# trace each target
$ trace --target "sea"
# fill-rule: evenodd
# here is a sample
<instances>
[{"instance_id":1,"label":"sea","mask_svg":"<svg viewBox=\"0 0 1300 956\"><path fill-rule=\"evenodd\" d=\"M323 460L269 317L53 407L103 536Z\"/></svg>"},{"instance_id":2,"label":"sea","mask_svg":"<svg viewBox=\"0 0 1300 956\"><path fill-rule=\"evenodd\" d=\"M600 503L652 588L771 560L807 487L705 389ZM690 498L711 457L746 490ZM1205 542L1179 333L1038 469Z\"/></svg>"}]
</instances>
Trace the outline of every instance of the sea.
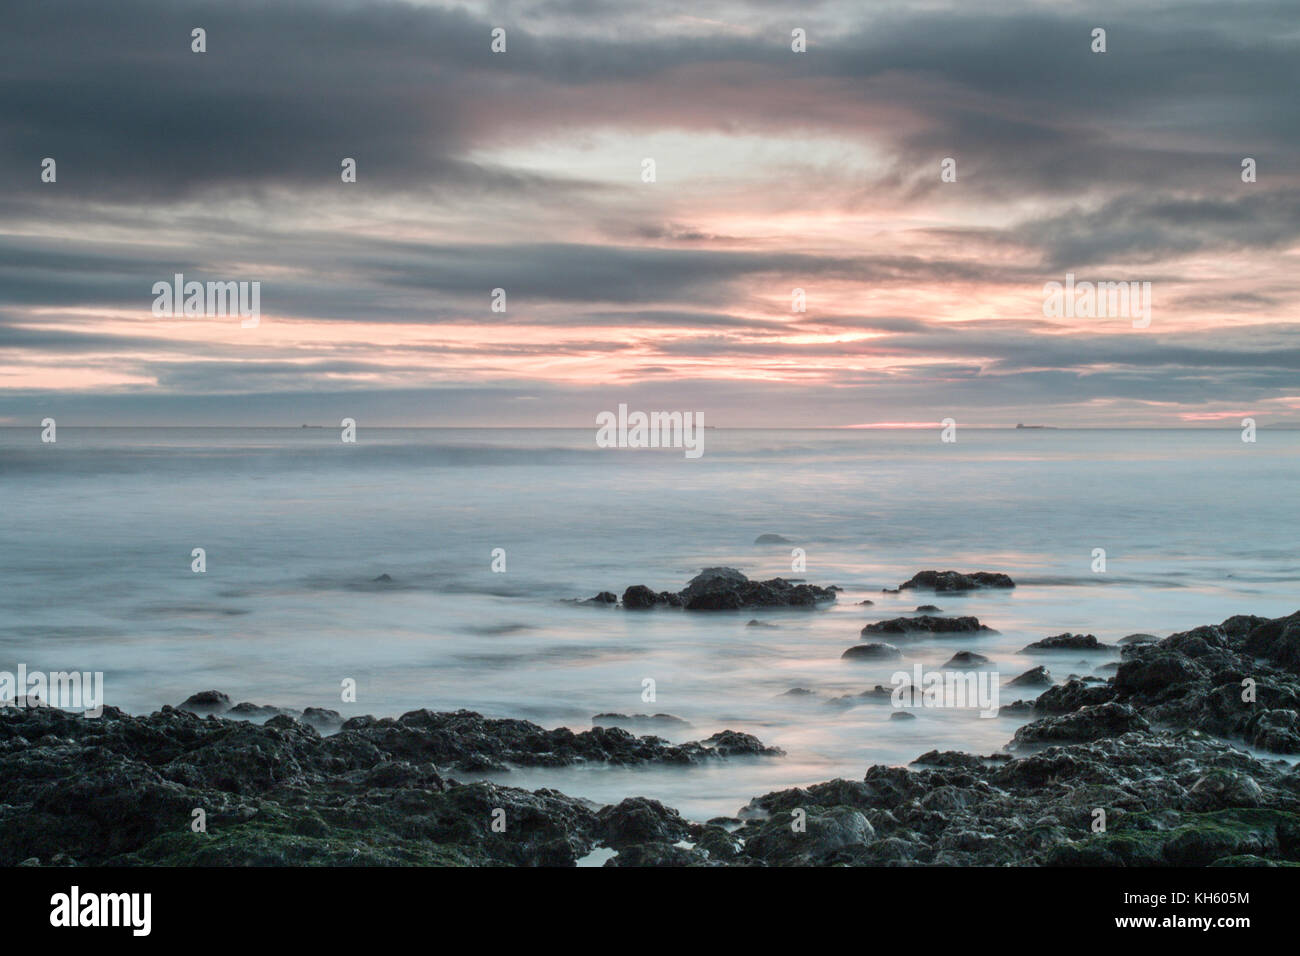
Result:
<instances>
[{"instance_id":1,"label":"sea","mask_svg":"<svg viewBox=\"0 0 1300 956\"><path fill-rule=\"evenodd\" d=\"M1251 443L1236 429L960 429L950 443L935 429L705 429L700 458L675 449L597 448L594 429L393 429L359 426L353 443L337 428L58 428L55 442L42 442L39 427L0 429L0 670L103 672L106 703L142 714L211 688L252 703L392 717L414 709L466 710L586 731L597 713L668 714L684 721L651 731L679 743L728 729L753 734L786 755L709 761L697 766L522 768L483 776L530 789L549 787L606 804L635 794L661 800L694 820L734 814L757 794L840 777L859 779L872 764L904 765L933 749L992 754L1005 748L1024 716L985 716L971 706L909 706L903 720L890 699L857 696L878 685L891 690L898 672L938 671L961 649L986 656L1003 704L1040 692L1006 685L1039 663L1055 678L1111 674L1119 651L1024 653L1027 644L1061 632L1091 633L1110 646L1134 632L1163 636L1238 614L1287 615L1300 607L1300 431L1261 429ZM635 611L583 602L637 584L676 592L705 566L842 588L830 605L726 612ZM980 619L992 632L898 638L902 661L843 659L869 622L914 615L921 604ZM1006 572L1017 587L966 593L888 592L921 569Z\"/></svg>"}]
</instances>

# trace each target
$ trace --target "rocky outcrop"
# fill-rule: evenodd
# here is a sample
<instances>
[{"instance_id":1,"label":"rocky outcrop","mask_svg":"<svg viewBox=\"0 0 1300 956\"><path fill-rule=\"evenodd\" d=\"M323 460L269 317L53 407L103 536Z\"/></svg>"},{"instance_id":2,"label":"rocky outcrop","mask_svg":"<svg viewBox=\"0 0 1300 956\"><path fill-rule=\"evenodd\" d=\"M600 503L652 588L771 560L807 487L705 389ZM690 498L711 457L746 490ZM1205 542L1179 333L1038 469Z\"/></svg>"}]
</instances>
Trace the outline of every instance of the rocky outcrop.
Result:
<instances>
[{"instance_id":1,"label":"rocky outcrop","mask_svg":"<svg viewBox=\"0 0 1300 956\"><path fill-rule=\"evenodd\" d=\"M844 659L875 660L901 660L903 656L901 651L893 644L883 643L867 643L853 646L844 651L841 656Z\"/></svg>"},{"instance_id":2,"label":"rocky outcrop","mask_svg":"<svg viewBox=\"0 0 1300 956\"><path fill-rule=\"evenodd\" d=\"M323 737L312 727L283 713L261 725L169 708L140 718L108 706L97 720L49 708L0 709L0 866L31 860L98 864L235 865L571 865L598 844L617 846L641 840L681 839L689 832L675 811L638 798L608 809L549 790L533 792L491 783L458 783L446 774L452 770L506 769L507 764L549 766L584 762L689 764L728 757L778 754L748 734L726 731L680 747L613 728L575 734L514 720L492 720L470 712L442 713L420 710L395 719L353 718L335 736ZM194 810L203 810L207 832L193 831Z\"/></svg>"},{"instance_id":3,"label":"rocky outcrop","mask_svg":"<svg viewBox=\"0 0 1300 956\"><path fill-rule=\"evenodd\" d=\"M645 585L633 585L625 590L621 603L626 609L643 610L659 606L682 607L688 610L731 610L767 607L814 607L817 603L835 601L838 588L818 586L779 578L753 582L737 569L723 567L705 568L679 592L655 592ZM619 602L613 592L602 592L583 603L609 605Z\"/></svg>"},{"instance_id":4,"label":"rocky outcrop","mask_svg":"<svg viewBox=\"0 0 1300 956\"><path fill-rule=\"evenodd\" d=\"M1083 650L1090 651L1111 649L1092 635L1064 633L1033 642L1022 649L1020 653L1032 653L1042 651L1074 651Z\"/></svg>"},{"instance_id":5,"label":"rocky outcrop","mask_svg":"<svg viewBox=\"0 0 1300 956\"><path fill-rule=\"evenodd\" d=\"M861 631L861 635L876 634L904 635L917 632L936 633L998 633L992 629L980 623L978 619L972 616L963 616L947 618L923 615L915 617L890 619L865 625Z\"/></svg>"},{"instance_id":6,"label":"rocky outcrop","mask_svg":"<svg viewBox=\"0 0 1300 956\"><path fill-rule=\"evenodd\" d=\"M917 589L930 590L938 592L958 592L986 588L1015 588L1015 583L1007 574L995 572L980 572L962 573L954 571L940 571L928 570L916 573L912 578L900 585L897 590Z\"/></svg>"}]
</instances>

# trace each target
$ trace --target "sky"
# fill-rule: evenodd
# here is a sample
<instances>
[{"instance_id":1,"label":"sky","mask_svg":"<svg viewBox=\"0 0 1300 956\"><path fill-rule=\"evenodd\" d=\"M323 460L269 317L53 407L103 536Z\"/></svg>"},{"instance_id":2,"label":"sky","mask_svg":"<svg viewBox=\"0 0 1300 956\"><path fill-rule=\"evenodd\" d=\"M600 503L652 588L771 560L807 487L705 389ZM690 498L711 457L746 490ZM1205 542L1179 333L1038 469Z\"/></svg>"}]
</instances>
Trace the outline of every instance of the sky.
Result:
<instances>
[{"instance_id":1,"label":"sky","mask_svg":"<svg viewBox=\"0 0 1300 956\"><path fill-rule=\"evenodd\" d=\"M960 423L1175 427L1300 422L1300 15L1290 2L863 2L638 3L585 0L467 4L248 0L10 0L0 34L0 425L261 425L333 424L346 415L365 425L589 426L604 409L693 410L718 427ZM155 314L153 285L179 272L188 280L260 282L260 319ZM1149 324L1124 315L1046 315L1046 283L1150 282ZM206 30L206 53L191 50L193 28ZM343 182L343 159L356 160L356 182Z\"/></svg>"}]
</instances>

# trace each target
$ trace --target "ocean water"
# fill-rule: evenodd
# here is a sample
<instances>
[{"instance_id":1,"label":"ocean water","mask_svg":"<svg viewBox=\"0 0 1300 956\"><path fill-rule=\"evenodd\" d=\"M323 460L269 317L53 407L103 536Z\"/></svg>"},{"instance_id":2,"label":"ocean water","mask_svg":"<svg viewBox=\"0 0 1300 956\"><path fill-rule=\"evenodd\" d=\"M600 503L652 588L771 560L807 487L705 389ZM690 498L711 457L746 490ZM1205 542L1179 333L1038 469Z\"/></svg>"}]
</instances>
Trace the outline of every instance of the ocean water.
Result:
<instances>
[{"instance_id":1,"label":"ocean water","mask_svg":"<svg viewBox=\"0 0 1300 956\"><path fill-rule=\"evenodd\" d=\"M1235 430L962 430L953 445L933 431L707 430L703 458L688 461L679 450L598 449L591 429L378 429L362 424L356 445L342 443L337 429L59 428L57 443L43 445L37 428L0 430L0 669L104 671L107 703L144 713L210 687L256 703L393 716L418 707L470 710L584 730L600 712L675 714L692 725L669 739L700 739L725 728L751 732L787 755L694 767L518 769L500 779L531 788L550 786L607 803L636 793L660 799L697 819L734 812L756 794L842 776L858 779L872 763L904 764L931 748L992 752L1008 742L1020 721L959 708L914 708L914 720L892 720L889 703L831 704L919 664L936 669L959 649L984 653L1001 683L1042 662L1058 677L1099 672L1115 653L1024 655L1024 644L1063 631L1094 633L1108 644L1139 630L1160 636L1241 613L1281 615L1300 607L1297 528L1300 432L1262 430L1251 445ZM832 607L727 613L632 612L574 601L635 584L674 590L711 564L735 566L755 578L781 575L844 588ZM867 622L908 614L922 602L979 618L999 633L903 640L904 663L841 660ZM1007 571L1020 587L965 595L882 594L923 568ZM791 572L792 546L755 546L760 533L785 534L806 552L806 571ZM192 548L206 549L207 572L191 572ZM345 678L357 681L358 702L339 701ZM1106 572L1093 572L1095 548L1106 549ZM505 549L506 572L491 570L496 548ZM641 699L646 679L654 681L655 701ZM1001 702L1037 695L1009 688Z\"/></svg>"}]
</instances>

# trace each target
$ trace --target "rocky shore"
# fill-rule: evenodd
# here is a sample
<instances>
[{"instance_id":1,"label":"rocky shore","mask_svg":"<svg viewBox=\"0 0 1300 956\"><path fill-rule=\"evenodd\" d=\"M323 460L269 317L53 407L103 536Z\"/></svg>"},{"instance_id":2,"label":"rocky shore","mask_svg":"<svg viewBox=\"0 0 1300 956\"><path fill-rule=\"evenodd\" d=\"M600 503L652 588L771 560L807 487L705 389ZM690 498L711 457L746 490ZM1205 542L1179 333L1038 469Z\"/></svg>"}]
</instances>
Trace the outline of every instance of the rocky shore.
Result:
<instances>
[{"instance_id":1,"label":"rocky shore","mask_svg":"<svg viewBox=\"0 0 1300 956\"><path fill-rule=\"evenodd\" d=\"M872 766L860 780L839 780L757 796L732 817L694 822L654 800L634 796L606 807L556 792L456 780L456 773L586 763L695 765L717 760L778 758L780 753L747 734L727 731L683 745L605 725L579 733L463 711L342 720L330 711L283 712L208 692L144 717L110 708L95 720L44 707L0 708L0 864L209 865L571 865L603 847L611 866L964 865L1300 865L1300 773L1292 762L1248 753L1300 754L1300 614L1278 619L1242 616L1157 640L1120 642L1120 663L1110 679L1070 680L1005 708L1032 716L1000 754L929 752L906 767ZM604 720L637 723L634 715L601 715ZM1047 645L1072 648L1080 637Z\"/></svg>"}]
</instances>

